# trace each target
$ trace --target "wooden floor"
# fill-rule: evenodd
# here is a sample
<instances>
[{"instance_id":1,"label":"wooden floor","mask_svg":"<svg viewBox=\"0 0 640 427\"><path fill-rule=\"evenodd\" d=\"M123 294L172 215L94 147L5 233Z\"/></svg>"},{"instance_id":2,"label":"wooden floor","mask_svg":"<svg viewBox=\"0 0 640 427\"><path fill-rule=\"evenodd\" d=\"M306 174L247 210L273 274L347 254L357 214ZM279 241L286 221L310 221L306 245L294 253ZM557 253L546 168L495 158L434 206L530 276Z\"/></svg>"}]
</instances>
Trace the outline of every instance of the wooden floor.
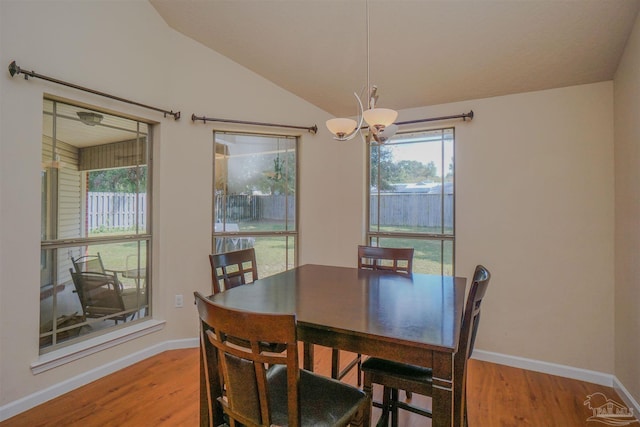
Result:
<instances>
[{"instance_id":1,"label":"wooden floor","mask_svg":"<svg viewBox=\"0 0 640 427\"><path fill-rule=\"evenodd\" d=\"M116 426L148 427L157 426L198 426L198 386L198 349L168 351L96 381L0 423L0 427L45 426L67 427ZM471 359L468 378L469 408L469 427L519 426L562 427L602 425L585 421L592 413L583 403L589 394L599 392L619 402L623 402L611 388L564 378L478 361ZM316 372L328 373L330 365L330 350L316 347ZM399 425L408 427L432 425L428 419L401 411ZM428 404L428 399L414 395L413 402ZM355 384L355 373L351 372L345 380ZM380 410L374 409L375 421Z\"/></svg>"}]
</instances>

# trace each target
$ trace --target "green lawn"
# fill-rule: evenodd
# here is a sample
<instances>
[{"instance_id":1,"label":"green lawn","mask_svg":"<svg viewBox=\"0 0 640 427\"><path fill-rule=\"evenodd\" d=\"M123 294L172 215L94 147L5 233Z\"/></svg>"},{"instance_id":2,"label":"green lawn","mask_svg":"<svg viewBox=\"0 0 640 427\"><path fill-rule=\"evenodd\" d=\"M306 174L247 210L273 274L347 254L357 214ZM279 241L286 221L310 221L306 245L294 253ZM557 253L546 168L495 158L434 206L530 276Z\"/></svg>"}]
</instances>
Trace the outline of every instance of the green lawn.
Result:
<instances>
[{"instance_id":1,"label":"green lawn","mask_svg":"<svg viewBox=\"0 0 640 427\"><path fill-rule=\"evenodd\" d=\"M391 247L411 247L415 248L413 272L436 274L441 274L441 259L444 264L444 274L453 274L452 262L453 248L452 242L446 241L442 245L440 241L402 238L385 238L380 238L380 246ZM256 250L256 254L260 277L265 277L285 270L285 263L287 247L287 236L282 236L255 237L253 246ZM125 269L127 256L137 254L138 242L124 242L94 245L88 249L88 253L100 252L107 269L121 270ZM284 224L280 222L264 222L257 222L239 223L242 232L271 232L284 230ZM438 233L440 229L428 228L413 228L409 230L398 227L385 227L384 231L389 232ZM289 268L293 267L295 249L292 237L289 237ZM146 242L140 242L141 260L146 259ZM356 248L354 248L354 260L356 257ZM99 235L104 236L106 232Z\"/></svg>"}]
</instances>

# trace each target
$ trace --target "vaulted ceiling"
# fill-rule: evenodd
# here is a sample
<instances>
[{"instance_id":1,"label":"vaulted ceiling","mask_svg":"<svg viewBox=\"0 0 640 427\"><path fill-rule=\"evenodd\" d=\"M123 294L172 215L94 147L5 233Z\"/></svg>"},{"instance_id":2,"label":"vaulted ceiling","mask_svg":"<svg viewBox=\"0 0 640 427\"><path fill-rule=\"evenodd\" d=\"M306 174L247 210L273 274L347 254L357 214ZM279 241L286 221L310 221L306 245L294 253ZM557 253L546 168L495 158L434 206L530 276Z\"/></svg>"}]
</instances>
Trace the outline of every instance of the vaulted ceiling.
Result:
<instances>
[{"instance_id":1,"label":"vaulted ceiling","mask_svg":"<svg viewBox=\"0 0 640 427\"><path fill-rule=\"evenodd\" d=\"M639 0L368 0L369 18L370 83L379 86L379 106L400 109L612 80L640 6ZM364 0L149 0L170 27L203 44L337 117L356 115L356 102L352 92L361 93L367 84L367 5Z\"/></svg>"}]
</instances>

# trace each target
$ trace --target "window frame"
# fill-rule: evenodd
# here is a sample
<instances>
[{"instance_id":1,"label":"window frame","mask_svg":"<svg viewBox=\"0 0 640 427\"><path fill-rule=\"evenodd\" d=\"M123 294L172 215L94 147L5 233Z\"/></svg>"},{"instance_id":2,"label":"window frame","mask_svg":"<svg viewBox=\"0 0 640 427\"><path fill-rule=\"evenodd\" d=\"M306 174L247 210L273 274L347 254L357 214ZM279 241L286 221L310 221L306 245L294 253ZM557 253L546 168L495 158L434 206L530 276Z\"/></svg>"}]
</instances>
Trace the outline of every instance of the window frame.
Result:
<instances>
[{"instance_id":1,"label":"window frame","mask_svg":"<svg viewBox=\"0 0 640 427\"><path fill-rule=\"evenodd\" d=\"M153 208L153 137L154 129L153 122L144 120L111 110L45 94L43 98L43 116L46 115L45 106L48 101L52 103L52 120L53 126L52 153L56 152L58 143L56 133L57 105L61 104L131 121L136 123L136 141L144 138L146 144L144 154L145 163L136 166L146 165L146 209L144 213L146 225L144 232L140 230L139 212L136 215L134 232L103 236L93 236L81 235L74 237L59 237L57 224L60 198L58 177L60 173L59 166L49 166L42 172L41 183L41 254L40 259L41 280L40 285L42 290L42 275L50 262L52 284L52 331L38 333L40 339L47 335L51 336L51 344L39 347L39 355L57 352L64 347L73 346L92 340L96 337L152 319L152 292ZM65 250L69 251L73 248L119 243L137 244L135 252L138 257L138 268L144 264L145 272L144 279L136 279L145 281L146 295L146 312L144 317L136 315L136 319L106 327L59 342L57 324L53 320L60 314L57 310L58 266L58 253ZM78 170L80 190L80 206L79 227L86 219L87 175L91 170ZM146 246L145 256L141 258L141 245ZM146 125L146 134L140 130L141 125ZM73 283L63 282L65 286L74 287ZM44 153L44 135L40 153ZM60 159L56 157L52 159L53 164Z\"/></svg>"},{"instance_id":2,"label":"window frame","mask_svg":"<svg viewBox=\"0 0 640 427\"><path fill-rule=\"evenodd\" d=\"M431 241L440 242L440 275L444 274L445 245L450 241L451 247L451 276L455 275L456 209L456 173L455 126L441 128L417 129L399 132L383 144L378 144L370 138L367 139L366 162L366 208L365 241L367 245L378 246L382 239L395 239ZM371 190L372 184L371 180L372 166L372 146L393 145L395 140L415 134L443 131L451 130L453 161L452 174L453 178L452 189L452 218L451 233L444 233L445 225L444 213L445 197L441 199L442 233L397 232L385 231L380 231L380 211L381 207L379 191L373 194ZM372 216L371 207L371 201L374 196L378 198L377 226L377 230L372 227L371 220ZM445 163L444 136L439 139L442 145L440 161L443 167ZM377 175L379 185L380 179L380 164L378 160L378 168ZM442 194L444 197L444 179L446 175L443 170ZM416 264L414 261L414 272ZM378 155L378 159L382 156Z\"/></svg>"},{"instance_id":3,"label":"window frame","mask_svg":"<svg viewBox=\"0 0 640 427\"><path fill-rule=\"evenodd\" d=\"M297 266L299 258L299 228L300 172L299 174L300 162L299 154L300 150L300 135L281 134L261 132L218 130L214 129L212 132L213 137L212 182L212 193L211 249L211 253L218 253L216 249L216 239L239 238L250 238L281 237L285 238L285 248L284 271L288 270ZM216 157L216 134L253 137L276 138L280 138L295 141L295 188L294 197L295 209L293 209L293 221L289 216L291 210L286 207L285 226L285 230L265 231L228 231L224 225L222 231L215 231L215 225L217 220L216 213ZM289 257L289 239L293 239L293 261ZM294 228L290 230L287 225L294 223ZM226 218L222 218L222 223L226 224ZM263 274L259 274L259 277L267 277ZM256 250L256 256L259 257L259 252Z\"/></svg>"}]
</instances>

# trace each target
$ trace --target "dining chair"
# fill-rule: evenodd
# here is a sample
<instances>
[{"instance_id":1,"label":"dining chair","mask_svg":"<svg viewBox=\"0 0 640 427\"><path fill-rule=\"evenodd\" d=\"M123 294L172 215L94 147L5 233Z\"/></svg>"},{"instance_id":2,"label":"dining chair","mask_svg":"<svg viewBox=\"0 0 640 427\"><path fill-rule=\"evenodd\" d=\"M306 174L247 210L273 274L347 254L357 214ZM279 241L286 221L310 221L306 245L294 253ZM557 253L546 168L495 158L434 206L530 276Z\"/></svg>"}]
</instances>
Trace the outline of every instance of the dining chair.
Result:
<instances>
[{"instance_id":1,"label":"dining chair","mask_svg":"<svg viewBox=\"0 0 640 427\"><path fill-rule=\"evenodd\" d=\"M393 248L358 245L358 269L382 270L399 273L412 274L412 269L414 252L414 248Z\"/></svg>"},{"instance_id":2,"label":"dining chair","mask_svg":"<svg viewBox=\"0 0 640 427\"><path fill-rule=\"evenodd\" d=\"M298 346L295 314L258 313L232 309L215 304L198 292L194 292L201 325L201 346L204 362L205 382L207 389L209 416L213 420L215 405L219 404L229 420L229 425L264 426L280 425L297 426L361 426L369 420L370 402L366 394L357 388L346 384L299 368ZM260 345L265 341L277 343L286 346L286 351L281 353L265 352ZM230 336L249 345L240 346L230 341Z\"/></svg>"},{"instance_id":3,"label":"dining chair","mask_svg":"<svg viewBox=\"0 0 640 427\"><path fill-rule=\"evenodd\" d=\"M253 282L258 279L257 267L254 248L250 248L241 250L209 255L212 273L212 294L216 294L233 288ZM264 342L261 344L264 350L275 352L281 352L285 350L285 347L276 343ZM232 338L238 344L245 345L245 343Z\"/></svg>"},{"instance_id":4,"label":"dining chair","mask_svg":"<svg viewBox=\"0 0 640 427\"><path fill-rule=\"evenodd\" d=\"M358 247L358 268L363 269L388 271L403 274L412 274L414 248L399 248L379 247L360 245ZM359 387L362 383L361 378L362 355L357 353L356 357L347 364L344 369L340 370L340 349L332 348L332 360L331 377L337 379L342 379L352 368L357 367L357 383Z\"/></svg>"},{"instance_id":5,"label":"dining chair","mask_svg":"<svg viewBox=\"0 0 640 427\"><path fill-rule=\"evenodd\" d=\"M258 274L254 247L241 250L209 255L212 273L212 295L231 288L253 282L258 279Z\"/></svg>"},{"instance_id":6,"label":"dining chair","mask_svg":"<svg viewBox=\"0 0 640 427\"><path fill-rule=\"evenodd\" d=\"M398 427L398 408L429 417L433 414L430 410L399 401L398 396L398 390L410 391L425 396L432 396L433 383L431 369L372 357L363 362L364 382L363 389L371 399L373 384L383 385L383 404L373 403L382 408L382 414L377 426L387 426L391 414L391 426ZM465 310L463 316L457 352L454 357L454 387L453 396L454 406L462 409L458 414L463 417L463 426L467 426L466 383L466 376L467 362L472 353L479 323L480 315L480 307L491 277L490 273L483 265L478 265L475 270L472 284L467 299Z\"/></svg>"}]
</instances>

